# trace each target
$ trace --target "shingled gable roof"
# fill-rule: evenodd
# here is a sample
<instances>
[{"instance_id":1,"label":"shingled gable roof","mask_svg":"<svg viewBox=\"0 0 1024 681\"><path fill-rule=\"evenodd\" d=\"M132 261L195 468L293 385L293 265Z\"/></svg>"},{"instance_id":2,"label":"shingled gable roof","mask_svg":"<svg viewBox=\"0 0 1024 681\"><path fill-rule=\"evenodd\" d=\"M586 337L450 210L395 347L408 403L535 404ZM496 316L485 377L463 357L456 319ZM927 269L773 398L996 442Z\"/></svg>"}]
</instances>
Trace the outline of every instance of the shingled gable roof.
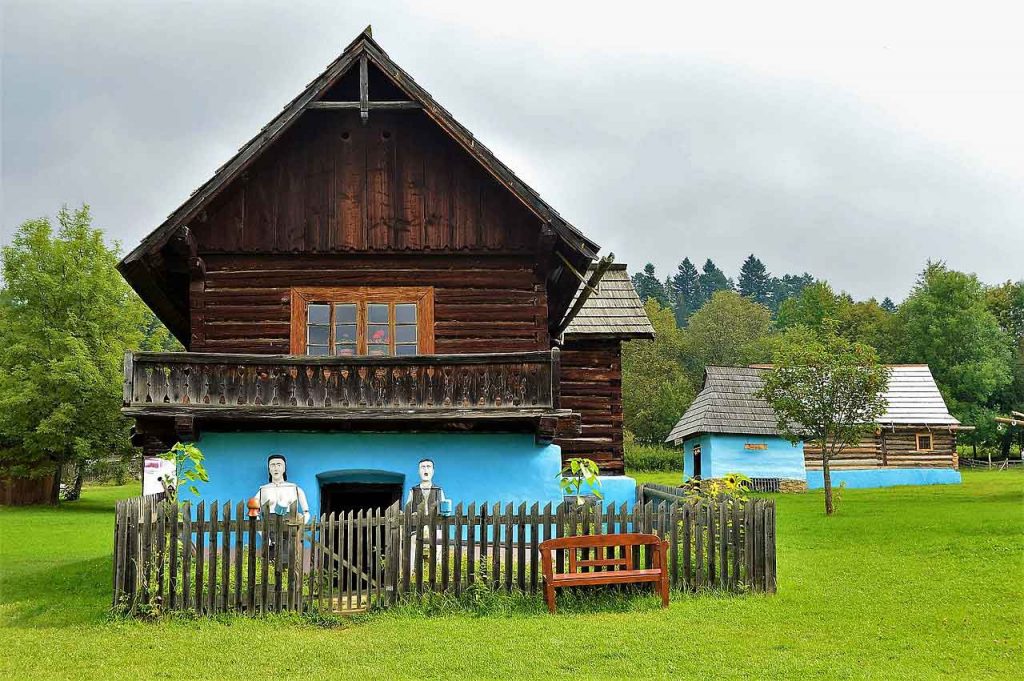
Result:
<instances>
[{"instance_id":1,"label":"shingled gable roof","mask_svg":"<svg viewBox=\"0 0 1024 681\"><path fill-rule=\"evenodd\" d=\"M576 265L582 267L594 259L600 247L563 218L532 189L499 160L407 73L391 60L373 38L369 25L345 49L335 60L256 135L244 145L158 227L141 241L118 265L119 270L178 337L184 341L181 324L187 328L188 320L184 310L178 309L159 285L143 280L150 267L143 258L154 256L222 190L240 175L314 103L318 101L341 77L358 64L363 55L414 102L503 186L511 192L553 232L555 237L566 246Z\"/></svg>"},{"instance_id":2,"label":"shingled gable roof","mask_svg":"<svg viewBox=\"0 0 1024 681\"><path fill-rule=\"evenodd\" d=\"M779 435L774 412L765 400L756 394L763 385L762 374L769 369L765 367L722 367L710 366L706 368L703 388L668 436L665 442L676 442L692 435L703 433L724 433L762 435ZM958 426L960 422L950 414L927 365L891 365L889 384L886 394L886 411L877 421L882 425Z\"/></svg>"},{"instance_id":3,"label":"shingled gable roof","mask_svg":"<svg viewBox=\"0 0 1024 681\"><path fill-rule=\"evenodd\" d=\"M579 312L570 322L564 332L567 337L581 337L585 338L608 337L628 339L653 339L654 330L631 281L625 264L612 264L605 272L598 285L597 292L588 297ZM573 305L585 287L581 284L573 299ZM592 265L590 273L595 269Z\"/></svg>"}]
</instances>

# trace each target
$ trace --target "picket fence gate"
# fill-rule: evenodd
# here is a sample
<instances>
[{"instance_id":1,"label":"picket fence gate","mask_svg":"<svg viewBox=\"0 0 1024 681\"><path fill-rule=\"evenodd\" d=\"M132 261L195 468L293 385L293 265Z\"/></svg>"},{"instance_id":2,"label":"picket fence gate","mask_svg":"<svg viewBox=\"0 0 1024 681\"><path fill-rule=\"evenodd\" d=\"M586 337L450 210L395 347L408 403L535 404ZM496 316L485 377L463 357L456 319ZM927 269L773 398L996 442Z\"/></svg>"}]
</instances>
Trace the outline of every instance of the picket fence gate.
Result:
<instances>
[{"instance_id":1,"label":"picket fence gate","mask_svg":"<svg viewBox=\"0 0 1024 681\"><path fill-rule=\"evenodd\" d=\"M773 500L687 502L669 492L646 486L641 490L643 504L563 503L559 505L457 504L451 514L441 514L437 509L392 507L318 516L306 522L298 512L249 518L245 503L176 504L147 496L117 502L114 536L114 606L134 613L187 611L208 615L229 611L250 614L286 611L354 612L431 592L443 592L458 596L471 587L541 595L543 583L539 546L546 539L583 534L653 532L669 542L668 556L671 587L678 590L776 591L775 508ZM650 568L652 557L635 548L637 564ZM568 555L564 549L554 557L561 572ZM613 548L604 557L620 557L621 548Z\"/></svg>"}]
</instances>

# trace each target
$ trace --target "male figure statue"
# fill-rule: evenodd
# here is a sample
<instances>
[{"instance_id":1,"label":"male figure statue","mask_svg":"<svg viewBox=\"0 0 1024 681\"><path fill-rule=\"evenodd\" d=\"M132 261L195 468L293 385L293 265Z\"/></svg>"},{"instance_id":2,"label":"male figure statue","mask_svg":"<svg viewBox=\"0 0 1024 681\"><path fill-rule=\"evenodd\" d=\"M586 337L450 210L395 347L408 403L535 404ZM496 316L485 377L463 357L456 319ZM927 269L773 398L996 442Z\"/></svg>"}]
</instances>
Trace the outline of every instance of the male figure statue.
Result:
<instances>
[{"instance_id":1,"label":"male figure statue","mask_svg":"<svg viewBox=\"0 0 1024 681\"><path fill-rule=\"evenodd\" d=\"M420 460L418 466L420 482L411 488L405 504L418 508L425 503L428 509L438 507L445 498L442 488L433 484L434 464L432 460L428 458Z\"/></svg>"},{"instance_id":2,"label":"male figure statue","mask_svg":"<svg viewBox=\"0 0 1024 681\"><path fill-rule=\"evenodd\" d=\"M305 493L298 485L287 481L287 464L286 459L282 454L274 453L267 458L268 483L261 486L257 495L260 508L267 513L282 515L287 514L291 505L296 504L301 513L305 522L309 522L310 514Z\"/></svg>"}]
</instances>

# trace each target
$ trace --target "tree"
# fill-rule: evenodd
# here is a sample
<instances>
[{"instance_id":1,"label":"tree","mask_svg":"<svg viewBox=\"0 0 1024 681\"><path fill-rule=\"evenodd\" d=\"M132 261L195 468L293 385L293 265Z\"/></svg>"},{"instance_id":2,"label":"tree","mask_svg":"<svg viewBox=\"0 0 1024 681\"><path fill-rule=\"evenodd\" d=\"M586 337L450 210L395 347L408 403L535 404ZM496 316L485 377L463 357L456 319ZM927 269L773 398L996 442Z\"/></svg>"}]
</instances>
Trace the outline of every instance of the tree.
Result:
<instances>
[{"instance_id":1,"label":"tree","mask_svg":"<svg viewBox=\"0 0 1024 681\"><path fill-rule=\"evenodd\" d=\"M648 300L653 299L659 303L662 307L669 307L670 305L668 294L663 283L659 281L655 273L655 266L651 263L647 263L644 268L643 272L632 275L632 282L635 289L642 302L646 303Z\"/></svg>"},{"instance_id":2,"label":"tree","mask_svg":"<svg viewBox=\"0 0 1024 681\"><path fill-rule=\"evenodd\" d=\"M772 279L762 262L752 254L743 263L738 280L738 290L742 296L771 309L773 292Z\"/></svg>"},{"instance_id":3,"label":"tree","mask_svg":"<svg viewBox=\"0 0 1024 681\"><path fill-rule=\"evenodd\" d=\"M705 365L744 365L764 359L760 349L764 339L773 332L770 311L765 307L742 297L734 291L719 291L697 312L691 317L688 325L682 334L682 346L686 363L695 387L700 386Z\"/></svg>"},{"instance_id":4,"label":"tree","mask_svg":"<svg viewBox=\"0 0 1024 681\"><path fill-rule=\"evenodd\" d=\"M655 330L654 341L640 340L624 343L622 351L622 386L624 427L633 434L637 442L648 444L660 444L692 401L695 393L683 370L681 332L676 326L672 311L659 305L656 300L648 300L645 308Z\"/></svg>"},{"instance_id":5,"label":"tree","mask_svg":"<svg viewBox=\"0 0 1024 681\"><path fill-rule=\"evenodd\" d=\"M1000 413L1006 413L1012 410L1024 412L1024 280L1016 282L1008 281L1001 285L989 288L986 292L986 306L995 317L1001 329L1010 337L1013 354L1013 359L1011 363L1012 381L993 396L992 402ZM1003 457L1008 457L1014 435L1013 428L1003 428L999 439ZM994 433L985 439L994 439Z\"/></svg>"},{"instance_id":6,"label":"tree","mask_svg":"<svg viewBox=\"0 0 1024 681\"><path fill-rule=\"evenodd\" d=\"M703 302L710 300L713 295L719 291L734 290L733 282L708 258L703 267L702 272L698 278L700 295Z\"/></svg>"},{"instance_id":7,"label":"tree","mask_svg":"<svg viewBox=\"0 0 1024 681\"><path fill-rule=\"evenodd\" d=\"M986 290L975 275L950 270L942 263L929 262L920 276L913 290L896 314L898 339L896 346L898 361L927 363L953 414L963 421L984 428L987 424L971 419L973 413L977 419L983 413L971 407L992 407L994 397L1012 382L1012 343L1009 334L1000 328L999 320L986 305Z\"/></svg>"},{"instance_id":8,"label":"tree","mask_svg":"<svg viewBox=\"0 0 1024 681\"><path fill-rule=\"evenodd\" d=\"M699 272L687 257L677 266L677 272L672 279L672 292L674 296L674 309L676 322L679 327L685 326L690 316L701 307L704 301L701 296L699 280Z\"/></svg>"},{"instance_id":9,"label":"tree","mask_svg":"<svg viewBox=\"0 0 1024 681\"><path fill-rule=\"evenodd\" d=\"M860 442L861 438L874 430L876 420L885 412L886 404L884 395L888 384L888 370L879 363L875 351L867 345L851 342L838 335L834 329L822 331L799 326L787 331L776 346L778 350L774 358L774 368L765 373L761 394L775 410L779 432L791 442L811 442L821 450L826 512L830 516L834 511L830 466L830 462L846 448Z\"/></svg>"},{"instance_id":10,"label":"tree","mask_svg":"<svg viewBox=\"0 0 1024 681\"><path fill-rule=\"evenodd\" d=\"M0 324L0 473L17 477L35 478L59 472L62 466L129 451L128 420L120 414L124 349L139 346L144 307L115 269L119 249L105 246L101 230L92 227L88 207L71 212L64 208L58 213L56 234L49 218L30 220L21 225L10 244L1 250L5 302Z\"/></svg>"},{"instance_id":11,"label":"tree","mask_svg":"<svg viewBox=\"0 0 1024 681\"><path fill-rule=\"evenodd\" d=\"M798 296L788 299L780 305L777 316L778 327L784 329L799 325L815 328L820 328L826 319L838 320L842 302L827 282L821 281L804 287Z\"/></svg>"},{"instance_id":12,"label":"tree","mask_svg":"<svg viewBox=\"0 0 1024 681\"><path fill-rule=\"evenodd\" d=\"M814 277L806 272L801 275L793 275L787 274L780 278L772 277L772 298L770 307L773 313L777 314L782 303L791 298L799 296L805 288L816 282Z\"/></svg>"},{"instance_id":13,"label":"tree","mask_svg":"<svg viewBox=\"0 0 1024 681\"><path fill-rule=\"evenodd\" d=\"M881 303L880 306L883 310L889 313L894 313L897 311L897 307L890 297L886 296Z\"/></svg>"}]
</instances>

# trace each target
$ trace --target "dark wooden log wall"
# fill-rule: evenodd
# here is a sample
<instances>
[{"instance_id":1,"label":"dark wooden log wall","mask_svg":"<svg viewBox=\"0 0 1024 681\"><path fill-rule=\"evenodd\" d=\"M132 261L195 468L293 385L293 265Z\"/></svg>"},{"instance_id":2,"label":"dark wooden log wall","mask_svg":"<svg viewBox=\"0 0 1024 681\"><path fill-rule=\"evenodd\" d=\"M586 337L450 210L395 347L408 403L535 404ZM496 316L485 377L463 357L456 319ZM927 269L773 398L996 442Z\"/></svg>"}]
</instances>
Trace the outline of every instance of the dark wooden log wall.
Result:
<instances>
[{"instance_id":1,"label":"dark wooden log wall","mask_svg":"<svg viewBox=\"0 0 1024 681\"><path fill-rule=\"evenodd\" d=\"M581 432L579 436L555 439L555 443L561 446L563 460L575 457L585 457L593 459L605 474L624 474L621 380L621 343L617 340L569 340L563 346L561 354L561 391L560 406L581 413Z\"/></svg>"},{"instance_id":2,"label":"dark wooden log wall","mask_svg":"<svg viewBox=\"0 0 1024 681\"><path fill-rule=\"evenodd\" d=\"M927 468L945 468L956 467L955 454L955 436L949 432L937 431L932 432L934 450L930 451L917 451L915 432L928 433L927 429L923 428L919 431L908 430L888 431L864 438L858 446L845 449L838 457L831 459L831 469L836 470L889 467L900 468L922 467ZM822 468L820 449L805 443L805 464L807 469L818 470Z\"/></svg>"},{"instance_id":3,"label":"dark wooden log wall","mask_svg":"<svg viewBox=\"0 0 1024 681\"><path fill-rule=\"evenodd\" d=\"M290 287L296 286L434 286L435 352L439 354L549 350L546 289L536 272L532 256L439 255L209 255L205 258L205 272L200 285L193 287L191 299L192 330L191 351L287 354L290 349Z\"/></svg>"},{"instance_id":4,"label":"dark wooden log wall","mask_svg":"<svg viewBox=\"0 0 1024 681\"><path fill-rule=\"evenodd\" d=\"M441 251L529 252L534 248L541 222L419 110L393 112L373 111L364 127L355 111L308 111L238 180L213 201L208 210L191 225L201 252L242 252L251 253Z\"/></svg>"}]
</instances>

